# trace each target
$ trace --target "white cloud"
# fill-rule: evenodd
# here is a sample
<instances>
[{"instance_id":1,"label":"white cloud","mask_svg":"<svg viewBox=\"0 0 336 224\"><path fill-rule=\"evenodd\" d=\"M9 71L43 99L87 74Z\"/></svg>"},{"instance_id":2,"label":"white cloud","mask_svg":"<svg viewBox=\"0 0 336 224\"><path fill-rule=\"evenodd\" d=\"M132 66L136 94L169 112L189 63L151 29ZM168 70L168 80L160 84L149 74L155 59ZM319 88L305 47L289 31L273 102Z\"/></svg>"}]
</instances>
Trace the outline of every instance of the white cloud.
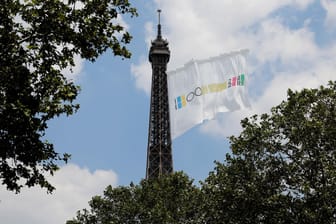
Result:
<instances>
[{"instance_id":1,"label":"white cloud","mask_svg":"<svg viewBox=\"0 0 336 224\"><path fill-rule=\"evenodd\" d=\"M118 18L116 18L111 21L113 24L117 24L125 28L124 29L122 32L118 33L116 33L116 37L119 38L121 38L123 33L126 31L128 31L130 27L128 23L125 23L127 22L123 19L122 15L118 14L117 17Z\"/></svg>"},{"instance_id":2,"label":"white cloud","mask_svg":"<svg viewBox=\"0 0 336 224\"><path fill-rule=\"evenodd\" d=\"M148 48L150 47L151 43L151 41L155 39L156 35L156 31L154 29L154 24L152 22L148 22L146 23L145 24L145 40Z\"/></svg>"},{"instance_id":3,"label":"white cloud","mask_svg":"<svg viewBox=\"0 0 336 224\"><path fill-rule=\"evenodd\" d=\"M84 66L84 61L86 61L79 56L80 55L76 55L75 54L74 59L75 66L71 67L70 66L62 70L62 74L69 80L77 80L79 77L82 71Z\"/></svg>"},{"instance_id":4,"label":"white cloud","mask_svg":"<svg viewBox=\"0 0 336 224\"><path fill-rule=\"evenodd\" d=\"M279 60L287 66L293 66L298 65L302 66L304 63L308 63L316 59L319 55L319 51L314 41L314 34L306 26L296 30L292 30L282 24L280 19L269 19L261 23L260 27L256 34L251 35L247 36L249 39L249 44L252 52L257 58L259 62L262 66L266 62L272 61L273 63Z\"/></svg>"},{"instance_id":5,"label":"white cloud","mask_svg":"<svg viewBox=\"0 0 336 224\"><path fill-rule=\"evenodd\" d=\"M295 0L293 1L295 5L296 5L298 9L304 10L305 9L316 0Z\"/></svg>"},{"instance_id":6,"label":"white cloud","mask_svg":"<svg viewBox=\"0 0 336 224\"><path fill-rule=\"evenodd\" d=\"M324 8L325 9L327 13L325 23L326 26L332 28L336 28L336 1L334 0L321 0L321 3Z\"/></svg>"},{"instance_id":7,"label":"white cloud","mask_svg":"<svg viewBox=\"0 0 336 224\"><path fill-rule=\"evenodd\" d=\"M78 54L74 56L74 62L75 66L71 67L70 66L62 70L62 74L69 80L75 80L79 79L82 72L84 68L84 64L85 60L80 57ZM125 28L124 29L122 32L114 34L119 39L121 39L124 32L128 31L130 27L129 24L127 24L121 15L118 15L117 18L113 19L112 22L114 24L118 24ZM81 8L84 5L81 3L79 3L77 7Z\"/></svg>"},{"instance_id":8,"label":"white cloud","mask_svg":"<svg viewBox=\"0 0 336 224\"><path fill-rule=\"evenodd\" d=\"M146 94L150 95L151 85L151 81L152 75L151 66L148 60L148 56L143 55L140 60L137 64L131 64L131 72L134 78L135 78L136 86L138 89L143 90ZM155 34L154 30L152 22L148 22L146 23L145 24L145 39L148 49L150 48L151 42L151 41L155 39L156 32Z\"/></svg>"},{"instance_id":9,"label":"white cloud","mask_svg":"<svg viewBox=\"0 0 336 224\"><path fill-rule=\"evenodd\" d=\"M290 6L303 8L309 5L313 1L301 0L296 1L288 0L275 0L264 2L248 0L221 0L199 1L190 0L181 2L176 0L172 1L160 1L163 9L163 23L168 32L167 36L171 46L172 56L169 66L174 69L181 66L186 62L192 58L198 59L212 56L220 54L224 52L245 48L247 43L252 41L245 35L249 32L256 26L268 19L275 11L285 6ZM252 44L257 45L257 43Z\"/></svg>"},{"instance_id":10,"label":"white cloud","mask_svg":"<svg viewBox=\"0 0 336 224\"><path fill-rule=\"evenodd\" d=\"M150 94L151 86L151 79L152 75L151 66L147 59L142 58L139 63L139 64L136 65L132 64L131 67L131 71L135 79L137 88L142 90L147 94L149 95Z\"/></svg>"},{"instance_id":11,"label":"white cloud","mask_svg":"<svg viewBox=\"0 0 336 224\"><path fill-rule=\"evenodd\" d=\"M55 224L63 223L76 215L76 211L88 207L88 202L93 196L102 194L106 186L111 185L115 186L117 182L117 176L113 171L107 170L97 170L91 173L88 169L78 167L77 165L70 164L63 167L56 173L54 177L50 177L50 182L56 187L56 191L52 194L47 194L46 191L37 187L33 188L24 188L20 194L15 194L6 190L2 185L0 193L0 211L1 223L22 224L20 223L31 224L46 224L44 223Z\"/></svg>"},{"instance_id":12,"label":"white cloud","mask_svg":"<svg viewBox=\"0 0 336 224\"><path fill-rule=\"evenodd\" d=\"M258 1L236 0L238 1L226 0L218 0L202 1L186 0L182 1L174 0L160 0L155 2L163 9L162 16L162 27L164 36L170 42L171 59L168 65L169 70L175 69L192 59L201 59L234 50L237 50L248 47L256 47L260 44L251 34L252 27L262 22L267 26L267 18L274 12L284 6L291 6L303 9L313 2L312 0L298 0L294 1L288 0L276 0L264 2L262 4ZM133 66L132 72L136 79L137 87L144 90L148 93L150 92L150 86L147 82L143 82L144 77L148 76L148 70L142 69L148 61L140 61L138 65ZM147 45L149 43L148 38L153 39L157 29L150 23L145 25ZM296 52L293 49L292 53Z\"/></svg>"},{"instance_id":13,"label":"white cloud","mask_svg":"<svg viewBox=\"0 0 336 224\"><path fill-rule=\"evenodd\" d=\"M304 71L300 71L300 73L278 73L274 75L274 79L270 81L261 96L251 102L252 108L249 110L236 111L231 113L220 114L217 118L217 120L213 120L205 123L205 125L201 126L201 132L213 135L227 137L233 135L238 135L241 130L240 120L246 117L252 116L254 114L269 113L271 108L272 107L278 105L281 101L286 99L287 91L289 88L293 90L300 90L304 88L317 88L321 85L327 85L328 81L336 79L334 72L336 69L336 64L330 60L326 60L319 63L314 67Z\"/></svg>"},{"instance_id":14,"label":"white cloud","mask_svg":"<svg viewBox=\"0 0 336 224\"><path fill-rule=\"evenodd\" d=\"M249 111L221 114L219 119L208 122L201 126L202 131L210 134L227 136L239 132L240 121L243 117L257 113L266 112L284 99L288 88L299 90L304 87L316 87L325 83L329 80L334 78L331 71L335 71L335 65L329 60L336 57L335 44L326 48L322 48L317 44L316 35L310 23L314 15L311 15L294 28L289 26L287 18L279 12L280 9L289 8L305 11L315 0L275 0L262 2L255 0L214 0L204 1L186 0L182 1L174 0L155 0L162 10L162 26L164 37L168 39L170 45L171 55L168 71L182 66L191 59L201 59L227 52L246 48L250 48L250 59L251 83L255 85L250 87L250 92L259 92L252 100L253 109ZM143 81L145 73L150 74L150 67L144 67L148 60L143 60L137 66L141 71L134 69L132 71L137 81L137 87L150 93L150 85ZM323 0L322 4L327 12L326 24L336 24L336 2L329 0ZM260 89L258 81L263 83L261 91ZM147 27L147 32L156 33Z\"/></svg>"}]
</instances>

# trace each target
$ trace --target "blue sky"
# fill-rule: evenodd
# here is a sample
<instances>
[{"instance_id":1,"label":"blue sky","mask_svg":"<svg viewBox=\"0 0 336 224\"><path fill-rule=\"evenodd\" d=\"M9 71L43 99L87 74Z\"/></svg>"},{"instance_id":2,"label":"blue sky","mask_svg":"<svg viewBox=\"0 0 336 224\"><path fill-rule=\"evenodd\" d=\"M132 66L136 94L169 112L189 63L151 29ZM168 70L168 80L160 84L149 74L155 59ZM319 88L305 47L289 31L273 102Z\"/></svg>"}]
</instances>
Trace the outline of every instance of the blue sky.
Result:
<instances>
[{"instance_id":1,"label":"blue sky","mask_svg":"<svg viewBox=\"0 0 336 224\"><path fill-rule=\"evenodd\" d=\"M239 121L244 117L265 112L285 99L287 88L299 90L305 87L310 88L326 84L328 80L335 80L336 59L336 0L271 0L267 1L247 0L181 0L138 0L133 3L138 10L139 18L120 18L120 22L127 24L129 31L134 37L129 47L133 54L131 60L122 60L107 52L94 63L77 60L76 74L66 74L82 87L77 101L82 106L77 113L69 117L60 117L50 122L46 137L55 147L58 152L66 152L72 154L71 164L64 166L51 180L57 187L56 193L48 196L45 191L38 188L23 190L22 194L16 195L1 189L0 194L0 216L9 223L60 223L74 216L76 210L87 207L87 202L94 194L100 194L107 185L127 185L132 181L136 184L145 176L151 71L148 56L150 40L155 39L157 18L156 9L162 8L162 34L169 42L171 57L168 67L169 70L175 69L192 59L201 59L227 52L248 48L250 52L248 60L249 80L248 87L252 109L230 113L219 114L216 120L208 121L194 128L173 141L174 170L182 170L197 182L204 179L214 167L214 160L223 161L226 153L230 151L227 136L239 134L240 128ZM56 217L54 221L50 220L50 216Z\"/></svg>"}]
</instances>

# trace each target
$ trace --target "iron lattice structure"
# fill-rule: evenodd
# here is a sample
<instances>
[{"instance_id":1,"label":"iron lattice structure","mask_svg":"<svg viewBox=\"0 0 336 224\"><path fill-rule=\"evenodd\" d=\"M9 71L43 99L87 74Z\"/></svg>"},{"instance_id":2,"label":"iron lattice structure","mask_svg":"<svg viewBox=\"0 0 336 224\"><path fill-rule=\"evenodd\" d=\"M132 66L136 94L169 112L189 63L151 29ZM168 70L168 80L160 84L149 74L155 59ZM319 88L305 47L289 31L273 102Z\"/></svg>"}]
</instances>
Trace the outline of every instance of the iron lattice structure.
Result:
<instances>
[{"instance_id":1,"label":"iron lattice structure","mask_svg":"<svg viewBox=\"0 0 336 224\"><path fill-rule=\"evenodd\" d=\"M173 172L172 152L171 143L170 125L169 112L168 93L167 76L166 72L167 66L170 56L170 52L168 46L168 42L162 38L161 33L160 17L159 16L158 33L156 39L152 43L149 54L149 60L152 66L152 76L151 97L150 108L149 127L148 140L147 157L146 178L156 178L162 175L169 174Z\"/></svg>"}]
</instances>

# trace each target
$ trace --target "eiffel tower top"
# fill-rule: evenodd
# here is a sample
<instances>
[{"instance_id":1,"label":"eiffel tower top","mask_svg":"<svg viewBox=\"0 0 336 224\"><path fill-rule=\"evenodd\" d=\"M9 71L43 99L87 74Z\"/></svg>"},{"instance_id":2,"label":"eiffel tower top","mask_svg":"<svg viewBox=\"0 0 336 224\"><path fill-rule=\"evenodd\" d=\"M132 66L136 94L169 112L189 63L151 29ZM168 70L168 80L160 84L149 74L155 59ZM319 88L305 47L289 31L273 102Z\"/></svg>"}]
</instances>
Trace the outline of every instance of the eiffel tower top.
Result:
<instances>
[{"instance_id":1,"label":"eiffel tower top","mask_svg":"<svg viewBox=\"0 0 336 224\"><path fill-rule=\"evenodd\" d=\"M168 57L168 59L169 61L170 53L168 46L168 41L162 38L161 27L161 10L159 9L157 10L158 14L158 21L157 32L157 36L155 40L151 42L151 46L149 54L149 61L152 62L152 56L157 55L164 55Z\"/></svg>"}]
</instances>

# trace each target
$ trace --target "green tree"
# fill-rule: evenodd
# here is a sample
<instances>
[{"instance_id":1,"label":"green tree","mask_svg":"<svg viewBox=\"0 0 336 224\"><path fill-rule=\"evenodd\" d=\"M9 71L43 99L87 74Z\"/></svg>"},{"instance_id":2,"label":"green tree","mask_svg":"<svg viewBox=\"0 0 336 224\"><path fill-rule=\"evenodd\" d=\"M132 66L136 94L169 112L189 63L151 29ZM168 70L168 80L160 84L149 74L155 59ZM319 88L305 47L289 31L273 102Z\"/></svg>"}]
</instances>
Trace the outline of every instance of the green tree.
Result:
<instances>
[{"instance_id":1,"label":"green tree","mask_svg":"<svg viewBox=\"0 0 336 224\"><path fill-rule=\"evenodd\" d=\"M199 188L193 185L192 180L182 173L178 172L171 175L165 176L159 178L144 180L138 185L131 184L129 187L119 187L113 188L109 185L106 189L103 196L95 196L89 203L91 209L78 212L76 218L66 223L69 224L97 224L118 223L122 224L129 223L142 223L146 224L169 223L201 223L202 216L198 208L202 199Z\"/></svg>"},{"instance_id":2,"label":"green tree","mask_svg":"<svg viewBox=\"0 0 336 224\"><path fill-rule=\"evenodd\" d=\"M232 154L228 155L224 164L219 163L203 184L202 191L207 202L203 204L203 209L207 223L305 223L309 224L318 223L336 223L336 82L330 82L328 86L317 89L305 89L299 92L288 91L288 98L279 105L273 108L269 114L256 115L242 121L243 132L237 137L230 137Z\"/></svg>"},{"instance_id":3,"label":"green tree","mask_svg":"<svg viewBox=\"0 0 336 224\"><path fill-rule=\"evenodd\" d=\"M123 26L116 22L117 15L124 14L136 16L136 11L127 0L2 0L0 11L0 178L2 182L8 189L18 192L24 185L29 186L39 185L51 192L54 188L45 178L46 173L53 174L58 168L57 161L67 161L69 157L68 153L61 155L55 151L53 145L47 141L43 140L47 126L47 122L51 119L62 114L71 115L80 107L74 103L79 89L73 82L66 79L63 74L64 68L75 66L74 56L78 55L82 58L93 62L100 55L110 48L114 54L128 59L131 55L125 46L132 38Z\"/></svg>"}]
</instances>

